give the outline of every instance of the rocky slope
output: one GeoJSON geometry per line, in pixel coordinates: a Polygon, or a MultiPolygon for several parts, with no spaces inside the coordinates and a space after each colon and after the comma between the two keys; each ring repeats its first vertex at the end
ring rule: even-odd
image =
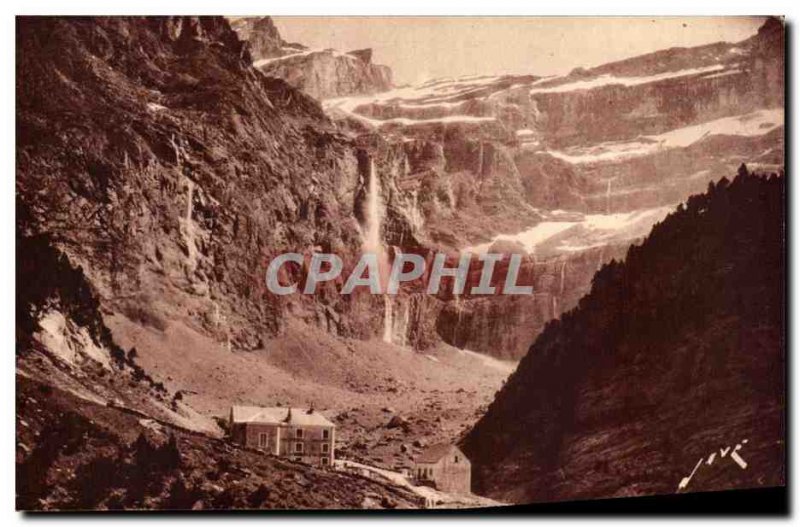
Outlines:
{"type": "Polygon", "coordinates": [[[343,53],[332,49],[312,50],[301,44],[288,43],[283,40],[270,17],[243,17],[234,19],[230,22],[240,38],[248,43],[254,66],[266,75],[283,79],[291,85],[320,100],[330,98],[350,95],[371,94],[386,91],[392,87],[392,72],[388,66],[373,64],[372,59],[372,50],[368,48],[343,53]]]}
{"type": "Polygon", "coordinates": [[[590,293],[573,310],[548,324],[484,415],[462,444],[472,461],[477,492],[517,503],[785,485],[784,353],[785,317],[785,177],[753,177],[743,168],[731,183],[725,178],[702,195],[695,195],[654,228],[643,244],[631,247],[623,263],[613,261],[596,274],[590,293]]]}
{"type": "Polygon", "coordinates": [[[279,459],[217,439],[175,428],[143,415],[80,400],[47,384],[21,379],[17,386],[17,508],[25,510],[170,510],[303,509],[418,508],[418,497],[405,489],[361,477],[313,468],[300,463],[279,459]]]}

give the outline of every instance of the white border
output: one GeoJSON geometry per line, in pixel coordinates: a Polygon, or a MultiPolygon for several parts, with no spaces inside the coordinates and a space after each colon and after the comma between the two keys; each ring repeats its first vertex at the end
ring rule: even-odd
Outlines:
{"type": "Polygon", "coordinates": [[[511,0],[476,1],[472,0],[449,0],[434,2],[427,0],[349,0],[345,3],[320,0],[271,1],[237,0],[174,0],[170,1],[146,0],[122,4],[112,4],[97,0],[78,0],[66,3],[49,0],[34,2],[16,0],[11,12],[18,14],[125,14],[129,15],[156,14],[256,15],[261,14],[287,15],[414,15],[446,16],[485,15],[548,16],[568,15],[573,16],[623,16],[756,15],[791,15],[793,4],[787,0],[762,0],[756,1],[734,0],[723,1],[673,0],[667,2],[651,3],[629,0],[617,0],[612,3],[571,0],[562,0],[558,2],[522,2],[511,0]]]}
{"type": "MultiPolygon", "coordinates": [[[[14,289],[14,131],[15,123],[14,100],[15,27],[13,15],[149,14],[310,15],[503,15],[534,16],[575,15],[593,16],[628,15],[655,16],[678,15],[785,15],[790,24],[797,21],[798,1],[780,0],[705,2],[694,0],[672,0],[655,3],[630,0],[611,2],[586,1],[528,2],[510,0],[434,2],[430,0],[350,0],[346,2],[304,1],[261,2],[237,0],[139,0],[135,2],[111,4],[106,1],[16,1],[3,4],[4,15],[1,20],[3,66],[6,71],[1,85],[3,122],[1,146],[6,174],[0,194],[0,243],[6,255],[0,262],[0,281],[7,294],[0,305],[0,321],[5,352],[0,419],[3,426],[0,461],[4,470],[0,473],[0,515],[4,525],[18,525],[32,520],[14,512],[14,486],[15,470],[12,458],[15,443],[14,430],[14,299],[10,292],[14,289]]],[[[123,521],[128,524],[167,525],[175,521],[222,525],[232,520],[267,521],[271,524],[305,525],[333,518],[321,516],[307,517],[242,516],[208,517],[133,516],[110,518],[99,515],[94,518],[36,517],[36,523],[96,521],[100,522],[123,521]]],[[[386,519],[397,525],[432,525],[444,522],[488,520],[495,521],[496,517],[455,518],[437,517],[386,519]]],[[[685,526],[699,525],[700,519],[674,518],[663,523],[685,526]]],[[[374,516],[334,518],[337,523],[374,520],[374,516]]],[[[793,247],[798,241],[795,214],[789,227],[793,247]]],[[[790,424],[797,419],[795,400],[789,393],[790,424]]],[[[790,360],[792,380],[798,379],[798,359],[790,360]]],[[[791,313],[790,327],[798,329],[800,316],[797,311],[791,313]]],[[[792,202],[798,202],[797,183],[790,183],[792,202]]],[[[553,518],[531,518],[540,525],[555,523],[553,518]]],[[[793,131],[797,128],[795,114],[786,117],[793,131]]],[[[796,136],[792,135],[788,152],[796,152],[796,136]]],[[[796,298],[800,287],[796,279],[792,284],[792,296],[796,298]]],[[[796,56],[790,49],[791,71],[796,67],[796,56]]],[[[734,518],[715,519],[712,523],[731,522],[734,518]]],[[[527,521],[527,519],[509,517],[502,521],[527,521]]],[[[791,489],[792,504],[796,493],[796,482],[791,489]]],[[[565,524],[575,524],[582,520],[571,518],[565,524]]],[[[621,518],[607,518],[604,522],[619,522],[621,518]]],[[[793,469],[795,457],[790,451],[789,458],[793,469]]],[[[789,469],[790,480],[795,471],[789,469]]]]}

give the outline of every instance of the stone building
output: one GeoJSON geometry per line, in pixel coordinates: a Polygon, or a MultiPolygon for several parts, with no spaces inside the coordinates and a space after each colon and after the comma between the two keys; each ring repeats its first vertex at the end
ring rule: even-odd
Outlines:
{"type": "Polygon", "coordinates": [[[321,414],[312,409],[306,409],[274,407],[232,406],[230,414],[230,436],[233,441],[248,447],[261,449],[269,453],[314,465],[325,466],[332,466],[334,461],[335,425],[321,414]]]}
{"type": "Polygon", "coordinates": [[[440,491],[461,494],[469,494],[471,490],[471,463],[461,450],[451,444],[438,444],[430,447],[421,454],[415,463],[413,474],[415,479],[418,483],[431,486],[440,491]]]}

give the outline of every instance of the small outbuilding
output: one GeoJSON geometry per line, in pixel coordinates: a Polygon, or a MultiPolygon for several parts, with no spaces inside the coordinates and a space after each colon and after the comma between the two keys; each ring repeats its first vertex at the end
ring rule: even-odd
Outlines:
{"type": "Polygon", "coordinates": [[[471,494],[471,464],[469,460],[457,446],[449,444],[438,444],[430,447],[421,454],[416,461],[413,472],[414,479],[420,484],[427,485],[441,491],[459,494],[471,494]]]}

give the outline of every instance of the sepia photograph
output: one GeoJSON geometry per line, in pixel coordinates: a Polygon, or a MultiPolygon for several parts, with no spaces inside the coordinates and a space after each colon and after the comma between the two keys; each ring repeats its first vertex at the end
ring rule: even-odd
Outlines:
{"type": "Polygon", "coordinates": [[[14,16],[14,285],[14,374],[15,510],[30,513],[138,511],[362,511],[385,514],[453,512],[490,516],[526,512],[637,510],[785,513],[787,480],[788,190],[786,174],[787,20],[782,16],[291,16],[272,14],[266,14],[153,16],[23,15],[14,16]]]}

